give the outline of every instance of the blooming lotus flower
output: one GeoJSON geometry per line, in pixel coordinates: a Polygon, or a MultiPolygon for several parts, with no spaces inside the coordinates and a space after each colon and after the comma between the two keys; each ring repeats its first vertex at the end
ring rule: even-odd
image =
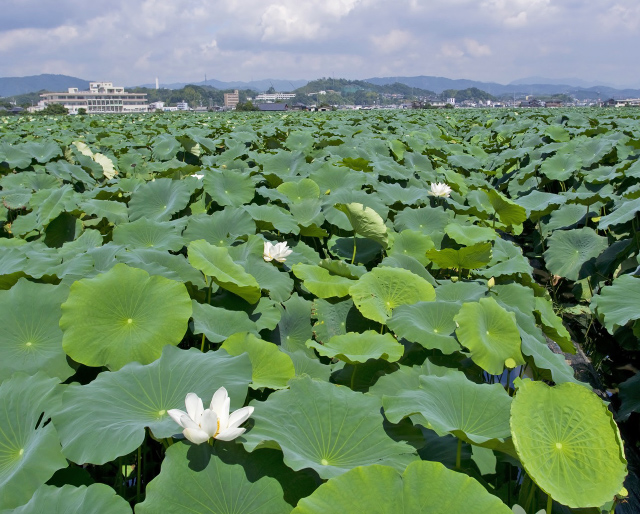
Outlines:
{"type": "Polygon", "coordinates": [[[222,386],[214,394],[208,409],[204,409],[202,400],[194,393],[187,393],[185,400],[186,412],[178,409],[172,409],[167,412],[174,421],[182,427],[185,438],[197,445],[207,441],[211,438],[227,441],[233,440],[245,432],[245,428],[238,427],[253,414],[254,407],[244,407],[229,414],[230,400],[226,389],[222,386]]]}
{"type": "Polygon", "coordinates": [[[443,183],[431,183],[430,188],[431,189],[429,193],[431,196],[440,197],[449,197],[452,190],[447,184],[443,183]]]}
{"type": "Polygon", "coordinates": [[[265,241],[264,244],[263,256],[265,261],[269,262],[270,261],[275,260],[282,263],[286,261],[286,257],[292,253],[292,250],[288,247],[286,242],[281,242],[274,245],[271,242],[265,241]]]}

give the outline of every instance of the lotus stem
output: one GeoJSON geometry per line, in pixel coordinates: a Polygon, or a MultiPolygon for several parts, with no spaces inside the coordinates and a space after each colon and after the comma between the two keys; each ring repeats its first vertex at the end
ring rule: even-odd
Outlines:
{"type": "Polygon", "coordinates": [[[354,232],[353,248],[353,252],[352,257],[351,264],[354,264],[355,259],[356,255],[356,239],[355,234],[354,232]]]}
{"type": "Polygon", "coordinates": [[[462,440],[458,439],[457,451],[456,456],[456,469],[459,470],[461,469],[461,460],[462,444],[462,440]]]}
{"type": "Polygon", "coordinates": [[[351,389],[355,391],[354,386],[355,382],[355,378],[357,369],[357,364],[353,364],[353,369],[350,383],[351,389]]]}
{"type": "Polygon", "coordinates": [[[551,496],[549,495],[548,494],[547,501],[546,514],[551,514],[552,512],[552,507],[553,501],[551,496]]]}

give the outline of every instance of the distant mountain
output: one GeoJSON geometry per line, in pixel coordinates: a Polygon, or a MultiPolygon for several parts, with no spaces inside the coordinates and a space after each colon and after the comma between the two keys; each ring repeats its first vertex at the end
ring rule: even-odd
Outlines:
{"type": "Polygon", "coordinates": [[[70,87],[76,87],[87,90],[89,86],[89,81],[74,77],[64,75],[48,74],[41,74],[41,75],[21,77],[8,77],[0,78],[0,97],[7,97],[44,90],[49,91],[65,91],[70,87]]]}
{"type": "MultiPolygon", "coordinates": [[[[286,92],[295,90],[306,85],[310,81],[304,80],[268,79],[245,82],[237,81],[224,82],[214,79],[210,79],[206,81],[196,82],[183,82],[166,84],[160,83],[160,88],[175,89],[181,89],[187,85],[208,86],[223,90],[230,89],[248,89],[260,92],[267,91],[272,85],[276,91],[286,92]]],[[[151,84],[144,84],[138,87],[155,88],[155,83],[151,84]]]]}
{"type": "Polygon", "coordinates": [[[462,79],[450,79],[442,77],[428,76],[417,76],[415,77],[377,77],[368,79],[364,81],[379,85],[385,85],[397,82],[405,84],[409,86],[432,90],[439,94],[448,89],[460,90],[471,88],[477,88],[494,96],[509,95],[521,96],[526,95],[540,95],[569,94],[581,99],[640,97],[640,89],[618,89],[604,85],[586,87],[572,86],[568,84],[550,84],[544,83],[512,84],[506,85],[490,82],[485,82],[462,79]]]}
{"type": "Polygon", "coordinates": [[[514,85],[541,84],[568,87],[588,88],[593,87],[604,86],[619,89],[624,89],[620,86],[612,83],[587,81],[575,78],[553,79],[537,76],[533,76],[512,81],[509,85],[514,85]]]}

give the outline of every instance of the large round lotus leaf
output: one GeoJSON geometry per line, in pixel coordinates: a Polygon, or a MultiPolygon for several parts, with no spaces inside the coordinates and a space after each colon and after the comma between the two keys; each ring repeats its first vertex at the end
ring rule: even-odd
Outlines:
{"type": "Polygon", "coordinates": [[[319,298],[342,297],[349,295],[349,288],[354,284],[354,280],[337,275],[331,275],[328,270],[319,266],[304,264],[297,264],[292,267],[293,274],[298,278],[302,280],[306,289],[319,298]]]}
{"type": "MultiPolygon", "coordinates": [[[[115,257],[117,261],[126,264],[131,267],[143,269],[151,275],[158,275],[174,281],[187,283],[188,282],[199,288],[205,288],[206,286],[202,273],[192,267],[181,253],[175,255],[169,252],[151,248],[146,249],[139,249],[124,251],[119,251],[115,257]]],[[[213,290],[214,292],[218,289],[214,286],[213,290]]],[[[93,253],[92,257],[97,254],[93,253]]]]}
{"type": "Polygon", "coordinates": [[[611,286],[607,286],[603,287],[599,295],[595,295],[592,300],[591,309],[597,312],[603,319],[603,324],[610,333],[613,333],[617,327],[626,325],[629,321],[633,320],[640,319],[640,309],[637,308],[640,303],[640,279],[630,275],[622,275],[614,280],[611,286]]]}
{"type": "Polygon", "coordinates": [[[484,267],[491,261],[492,255],[492,246],[490,242],[478,243],[471,246],[466,246],[459,249],[447,248],[440,250],[432,249],[425,254],[434,264],[440,268],[461,270],[462,269],[474,269],[484,267]]]}
{"type": "Polygon", "coordinates": [[[563,153],[544,160],[541,165],[539,171],[540,174],[552,180],[564,181],[568,179],[581,169],[582,165],[582,161],[578,157],[571,153],[567,154],[563,153]]]}
{"type": "Polygon", "coordinates": [[[441,435],[448,433],[458,436],[463,435],[472,441],[480,444],[493,439],[504,440],[510,436],[509,417],[511,398],[501,384],[477,384],[467,379],[464,373],[456,371],[440,376],[419,376],[420,389],[411,389],[398,392],[395,396],[383,396],[383,404],[386,416],[393,424],[408,416],[419,414],[429,422],[431,428],[441,435]]]}
{"type": "Polygon", "coordinates": [[[383,219],[375,210],[360,203],[349,203],[347,204],[336,204],[335,208],[345,213],[355,233],[363,237],[377,242],[386,249],[388,242],[388,231],[383,219]]]}
{"type": "MultiPolygon", "coordinates": [[[[132,509],[128,502],[120,496],[109,486],[100,483],[96,483],[89,486],[76,487],[72,485],[65,485],[58,487],[44,485],[38,489],[28,503],[10,511],[14,514],[40,514],[44,513],[85,514],[132,514],[132,509]]],[[[0,511],[0,514],[9,514],[9,511],[0,511]]]]}
{"type": "Polygon", "coordinates": [[[605,403],[585,387],[575,384],[567,383],[551,387],[542,382],[516,379],[515,385],[518,389],[511,410],[511,429],[513,442],[519,457],[528,474],[540,488],[558,502],[573,508],[598,507],[611,500],[620,492],[627,472],[623,446],[618,429],[605,403]]]}
{"type": "Polygon", "coordinates": [[[214,212],[212,215],[202,214],[189,217],[188,223],[183,235],[186,241],[192,241],[204,239],[208,242],[217,246],[230,246],[238,237],[250,234],[254,234],[256,230],[256,225],[254,221],[248,213],[242,209],[230,207],[226,207],[221,211],[214,212]]]}
{"type": "Polygon", "coordinates": [[[387,435],[383,427],[380,400],[327,382],[314,380],[305,376],[289,381],[290,389],[273,392],[265,402],[251,402],[255,409],[252,417],[255,421],[255,427],[245,434],[245,448],[251,452],[262,443],[273,441],[283,450],[285,464],[295,471],[311,467],[324,479],[337,476],[357,466],[380,463],[403,469],[413,458],[413,447],[401,442],[396,442],[387,435]]]}
{"type": "Polygon", "coordinates": [[[39,372],[32,377],[18,372],[0,385],[0,471],[0,509],[12,509],[27,502],[38,488],[42,485],[58,470],[67,466],[67,461],[62,455],[56,429],[52,423],[44,424],[40,421],[47,420],[59,380],[39,372]]]}
{"type": "Polygon", "coordinates": [[[68,287],[33,283],[22,278],[8,291],[0,291],[0,325],[2,329],[0,340],[0,382],[9,377],[16,371],[23,371],[29,374],[34,374],[39,370],[45,371],[49,376],[56,377],[63,381],[73,374],[74,370],[68,365],[65,353],[62,348],[62,332],[58,325],[61,313],[60,307],[68,295],[68,287]]]}
{"type": "Polygon", "coordinates": [[[279,206],[271,204],[265,205],[258,205],[252,204],[244,207],[245,211],[250,214],[253,219],[260,222],[259,225],[263,225],[267,228],[274,228],[278,231],[285,234],[291,233],[297,235],[300,231],[300,227],[290,212],[279,206]]]}
{"type": "Polygon", "coordinates": [[[411,305],[403,305],[394,310],[392,317],[387,323],[389,327],[397,336],[419,344],[428,349],[438,349],[445,354],[450,354],[462,350],[454,336],[456,325],[453,319],[460,309],[460,304],[451,302],[436,301],[434,302],[421,302],[411,305]]]}
{"type": "Polygon", "coordinates": [[[107,200],[90,199],[81,203],[80,206],[86,213],[97,216],[97,218],[104,218],[117,225],[128,222],[128,216],[127,205],[122,202],[107,200]]]}
{"type": "Polygon", "coordinates": [[[564,231],[556,230],[547,240],[547,249],[544,253],[545,262],[550,273],[575,281],[589,276],[594,272],[596,258],[608,247],[608,238],[598,235],[592,228],[586,228],[564,231]]]}
{"type": "Polygon", "coordinates": [[[159,221],[166,221],[170,220],[172,215],[185,208],[188,204],[194,188],[185,181],[176,181],[166,178],[161,178],[144,184],[137,188],[133,193],[129,202],[129,219],[132,221],[142,218],[152,219],[159,221]]]}
{"type": "Polygon", "coordinates": [[[295,376],[295,369],[291,358],[285,353],[280,350],[278,345],[265,341],[250,333],[236,333],[228,338],[220,347],[232,355],[240,355],[246,352],[251,360],[252,368],[252,388],[256,389],[265,387],[273,389],[287,388],[287,382],[295,376]]]}
{"type": "Polygon", "coordinates": [[[515,200],[518,204],[525,208],[530,220],[533,222],[537,222],[539,218],[546,215],[555,210],[566,202],[566,198],[559,195],[536,190],[534,190],[525,196],[520,197],[515,200]]]}
{"type": "Polygon", "coordinates": [[[327,343],[332,336],[345,334],[348,332],[362,332],[368,329],[378,328],[378,325],[374,322],[363,317],[357,309],[350,298],[338,301],[328,301],[321,299],[314,300],[312,314],[317,320],[313,327],[313,333],[317,341],[321,343],[327,343]]]}
{"type": "Polygon", "coordinates": [[[423,301],[432,301],[436,298],[434,287],[424,279],[404,269],[384,267],[377,267],[364,275],[350,288],[349,292],[353,299],[354,303],[363,316],[383,324],[390,318],[395,308],[401,305],[408,305],[423,301]]]}
{"type": "Polygon", "coordinates": [[[434,243],[430,236],[418,231],[410,230],[404,230],[398,234],[393,233],[393,242],[388,254],[390,256],[399,256],[399,255],[412,257],[419,261],[422,267],[426,266],[429,262],[426,256],[426,252],[434,248],[434,243]]]}
{"type": "Polygon", "coordinates": [[[505,310],[492,298],[482,298],[477,302],[464,304],[454,319],[458,326],[456,334],[460,344],[470,350],[472,360],[490,374],[500,375],[508,363],[510,368],[525,364],[521,351],[521,340],[514,314],[505,310]]]}
{"type": "Polygon", "coordinates": [[[127,223],[116,226],[113,231],[113,242],[118,245],[122,245],[128,249],[149,248],[154,248],[160,250],[170,250],[176,252],[180,250],[186,244],[181,234],[184,224],[168,221],[158,221],[151,219],[141,218],[131,223],[127,223]]]}
{"type": "Polygon", "coordinates": [[[150,276],[146,271],[118,263],[110,271],[92,278],[83,279],[72,284],[67,301],[62,306],[62,316],[60,320],[60,327],[64,333],[62,343],[65,352],[76,361],[89,366],[105,366],[116,370],[133,360],[145,364],[158,359],[165,345],[178,345],[187,330],[192,311],[191,300],[184,284],[158,276],[150,276]]]}
{"type": "Polygon", "coordinates": [[[201,271],[215,282],[220,287],[238,295],[250,303],[257,303],[261,295],[261,290],[255,278],[246,272],[242,266],[234,262],[226,247],[216,247],[203,240],[199,240],[190,243],[188,247],[188,259],[193,267],[201,271]]]}
{"type": "Polygon", "coordinates": [[[250,319],[247,313],[199,303],[194,300],[192,303],[193,308],[194,334],[204,334],[207,340],[211,342],[218,343],[223,341],[233,334],[240,332],[259,332],[255,322],[250,319]]]}
{"type": "Polygon", "coordinates": [[[291,514],[359,514],[363,512],[378,513],[401,512],[405,514],[512,514],[511,509],[490,493],[476,480],[464,474],[451,471],[439,462],[418,461],[410,464],[402,474],[389,466],[375,465],[356,468],[323,484],[311,495],[301,500],[291,514]]]}
{"type": "Polygon", "coordinates": [[[180,143],[170,134],[163,133],[159,135],[154,139],[152,149],[152,156],[155,161],[166,161],[175,157],[181,148],[180,143]]]}
{"type": "Polygon", "coordinates": [[[320,190],[318,185],[312,179],[304,178],[295,182],[284,182],[277,187],[277,191],[285,195],[289,202],[294,203],[299,203],[306,199],[317,199],[320,195],[320,190]]]}
{"type": "Polygon", "coordinates": [[[363,333],[349,332],[345,334],[332,336],[330,340],[323,345],[311,340],[307,342],[307,346],[315,349],[320,355],[332,358],[336,358],[351,364],[361,363],[365,362],[369,359],[382,359],[390,362],[394,362],[400,359],[404,352],[404,348],[390,333],[380,334],[369,330],[363,333]]]}
{"type": "Polygon", "coordinates": [[[213,451],[208,444],[196,446],[185,443],[176,443],[168,449],[162,462],[160,474],[147,485],[145,501],[136,505],[136,514],[183,514],[187,512],[193,514],[216,514],[220,513],[247,514],[288,514],[292,508],[283,498],[282,488],[276,479],[266,476],[251,482],[240,464],[225,464],[213,451]]]}
{"type": "Polygon", "coordinates": [[[239,207],[252,201],[255,193],[254,183],[249,175],[242,174],[239,170],[224,169],[209,172],[205,175],[204,182],[204,186],[205,192],[209,194],[218,205],[239,207]]]}
{"type": "Polygon", "coordinates": [[[478,243],[482,243],[495,240],[497,236],[496,232],[492,228],[473,225],[461,225],[457,223],[450,223],[445,228],[445,232],[451,239],[460,244],[470,246],[478,243]]]}
{"type": "Polygon", "coordinates": [[[436,290],[436,295],[437,301],[457,302],[461,305],[466,302],[474,302],[486,296],[488,291],[487,284],[483,281],[458,281],[454,282],[446,280],[441,280],[436,290]]]}
{"type": "Polygon", "coordinates": [[[308,356],[314,356],[313,351],[306,348],[305,342],[312,337],[311,314],[312,302],[300,297],[295,292],[287,301],[277,306],[281,316],[277,325],[272,333],[271,340],[277,344],[281,345],[286,352],[293,352],[299,350],[303,350],[308,356]]]}
{"type": "Polygon", "coordinates": [[[245,399],[251,377],[251,363],[247,355],[232,357],[222,351],[202,353],[195,349],[181,350],[168,345],[159,360],[144,366],[138,363],[131,363],[116,372],[103,372],[92,382],[86,385],[68,387],[62,398],[62,406],[52,417],[59,432],[65,456],[77,463],[102,464],[133,451],[142,444],[147,426],[156,438],[167,438],[180,433],[182,429],[168,416],[167,411],[175,408],[184,410],[186,393],[195,392],[207,405],[217,388],[224,386],[229,394],[232,410],[241,407],[245,399]]]}

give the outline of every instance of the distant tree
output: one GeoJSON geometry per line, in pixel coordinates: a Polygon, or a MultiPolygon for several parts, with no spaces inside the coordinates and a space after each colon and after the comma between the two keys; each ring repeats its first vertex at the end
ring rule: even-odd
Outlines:
{"type": "Polygon", "coordinates": [[[247,101],[245,102],[239,102],[236,106],[236,111],[258,111],[259,109],[258,107],[254,105],[251,101],[247,101]]]}
{"type": "Polygon", "coordinates": [[[80,108],[79,107],[77,115],[78,114],[79,115],[87,115],[87,110],[84,108],[80,108]]]}
{"type": "Polygon", "coordinates": [[[272,85],[267,91],[266,93],[269,94],[275,94],[276,92],[275,88],[272,85]]]}
{"type": "Polygon", "coordinates": [[[46,108],[39,112],[43,113],[41,114],[50,115],[67,115],[69,110],[62,105],[58,104],[51,104],[46,107],[46,108]]]}

